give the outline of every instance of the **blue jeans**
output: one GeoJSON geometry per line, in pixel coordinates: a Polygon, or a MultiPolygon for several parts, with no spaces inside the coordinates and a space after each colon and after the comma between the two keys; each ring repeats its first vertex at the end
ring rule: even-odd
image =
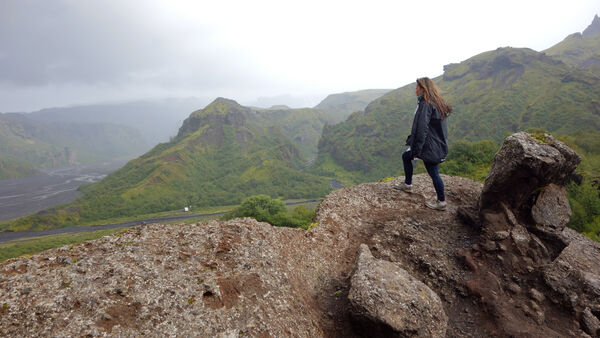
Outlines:
{"type": "MultiPolygon", "coordinates": [[[[444,184],[439,174],[438,169],[438,164],[424,162],[427,171],[433,182],[434,187],[436,192],[438,201],[445,201],[444,184]]],[[[403,161],[405,176],[405,183],[409,185],[412,184],[413,166],[412,162],[413,158],[413,154],[409,149],[403,153],[402,157],[403,161]]]]}

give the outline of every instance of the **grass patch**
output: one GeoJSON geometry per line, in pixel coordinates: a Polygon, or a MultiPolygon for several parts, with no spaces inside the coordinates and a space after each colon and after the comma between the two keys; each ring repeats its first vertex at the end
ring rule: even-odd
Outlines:
{"type": "Polygon", "coordinates": [[[222,216],[222,220],[228,220],[240,217],[250,217],[255,219],[260,222],[266,222],[275,226],[298,227],[306,229],[315,217],[315,209],[306,206],[317,202],[309,202],[292,206],[286,206],[282,200],[278,199],[274,199],[266,195],[254,195],[245,199],[240,206],[222,216]]]}
{"type": "MultiPolygon", "coordinates": [[[[177,210],[131,216],[123,217],[117,217],[95,221],[82,222],[70,226],[81,226],[102,225],[122,223],[153,218],[158,218],[191,214],[206,214],[223,212],[224,213],[234,209],[238,205],[227,205],[223,206],[217,206],[194,208],[187,212],[183,212],[182,210],[177,210]]],[[[6,230],[19,231],[29,230],[27,226],[21,227],[15,225],[14,220],[9,220],[0,222],[0,231],[6,230]]],[[[167,221],[170,222],[181,222],[181,220],[177,220],[175,221],[167,221]]],[[[38,230],[44,230],[43,228],[38,230]]]]}
{"type": "Polygon", "coordinates": [[[545,133],[538,132],[536,133],[530,133],[530,137],[531,136],[541,143],[544,144],[550,144],[550,140],[549,139],[545,133]]]}
{"type": "Polygon", "coordinates": [[[0,261],[4,261],[8,259],[24,255],[31,255],[53,248],[60,247],[64,245],[81,243],[90,240],[99,238],[123,230],[119,228],[82,233],[68,234],[51,235],[12,241],[0,244],[0,261]]]}
{"type": "MultiPolygon", "coordinates": [[[[9,241],[11,242],[0,243],[0,261],[2,261],[23,255],[28,255],[35,254],[50,249],[70,244],[75,244],[113,234],[119,235],[125,228],[115,228],[109,229],[71,234],[63,234],[42,236],[9,241]]],[[[179,211],[164,212],[146,215],[139,217],[115,218],[103,222],[83,225],[98,225],[119,223],[149,218],[156,218],[169,216],[202,213],[204,214],[226,212],[233,210],[237,206],[219,206],[194,209],[187,213],[183,213],[179,211]]],[[[163,221],[159,223],[168,225],[183,224],[181,223],[189,224],[221,219],[219,215],[195,217],[192,218],[163,221]]],[[[299,206],[303,206],[311,210],[315,209],[319,202],[308,202],[294,205],[286,206],[287,214],[293,215],[295,209],[299,206]]],[[[285,202],[299,202],[304,200],[289,200],[285,202]]],[[[71,245],[68,250],[72,249],[71,245]]]]}

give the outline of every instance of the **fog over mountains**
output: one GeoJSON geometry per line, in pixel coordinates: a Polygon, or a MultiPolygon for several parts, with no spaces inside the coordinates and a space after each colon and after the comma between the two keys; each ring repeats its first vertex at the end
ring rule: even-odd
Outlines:
{"type": "Polygon", "coordinates": [[[49,108],[26,114],[29,119],[46,122],[99,123],[112,123],[127,126],[135,129],[141,133],[149,148],[159,143],[168,141],[170,137],[175,136],[180,125],[190,112],[205,106],[210,101],[197,98],[177,98],[160,100],[127,102],[119,104],[105,104],[78,106],[71,107],[49,108]]]}
{"type": "MultiPolygon", "coordinates": [[[[219,98],[202,109],[195,109],[182,123],[176,136],[158,145],[101,181],[81,189],[84,194],[70,206],[18,220],[12,229],[39,229],[104,219],[177,209],[190,204],[203,206],[233,204],[250,195],[260,193],[282,198],[320,197],[341,183],[354,184],[401,174],[401,155],[415,107],[414,82],[394,90],[369,90],[331,95],[314,108],[293,109],[283,106],[266,109],[244,106],[231,99],[219,98]]],[[[600,75],[594,61],[600,50],[595,44],[598,34],[575,35],[558,44],[560,53],[538,52],[528,48],[502,47],[475,55],[459,63],[445,65],[443,74],[434,79],[444,92],[444,97],[456,108],[448,121],[451,142],[488,140],[497,143],[508,133],[526,129],[544,130],[561,135],[590,141],[600,130],[600,75]]],[[[160,122],[168,118],[142,104],[130,117],[125,110],[114,109],[112,119],[156,129],[156,123],[145,121],[144,107],[160,122]]],[[[78,118],[90,122],[102,106],[82,109],[52,110],[32,114],[36,119],[46,115],[58,119],[78,118]]],[[[596,169],[594,162],[583,161],[592,176],[596,169]]],[[[585,32],[593,32],[599,21],[595,19],[585,32]]],[[[193,101],[182,101],[181,106],[197,103],[193,101]]],[[[463,160],[461,168],[467,168],[463,160]]]]}
{"type": "Polygon", "coordinates": [[[38,110],[43,108],[123,102],[172,97],[198,97],[207,99],[199,109],[217,97],[229,97],[244,105],[267,107],[283,103],[291,107],[313,106],[328,94],[372,88],[394,88],[422,76],[434,77],[441,73],[443,64],[459,62],[481,52],[501,46],[528,47],[538,51],[546,49],[571,32],[583,30],[591,15],[600,11],[597,0],[582,0],[574,2],[533,0],[529,1],[507,0],[501,4],[463,0],[451,3],[440,0],[429,0],[426,10],[422,3],[379,0],[371,2],[307,1],[279,3],[268,0],[225,2],[174,0],[170,2],[126,1],[111,0],[84,2],[61,0],[37,1],[5,0],[0,2],[0,112],[18,112],[38,110]],[[310,102],[298,105],[293,102],[269,102],[264,106],[255,102],[287,94],[293,98],[314,98],[310,102]],[[424,38],[439,52],[416,52],[424,38]],[[430,24],[423,24],[422,11],[426,11],[430,24]]]}

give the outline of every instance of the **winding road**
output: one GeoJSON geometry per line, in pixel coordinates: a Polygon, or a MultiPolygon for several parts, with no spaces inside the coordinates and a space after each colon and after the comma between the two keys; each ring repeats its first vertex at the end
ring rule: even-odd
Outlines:
{"type": "MultiPolygon", "coordinates": [[[[141,224],[157,223],[165,221],[190,219],[191,218],[195,218],[217,216],[224,215],[223,211],[218,213],[194,214],[175,215],[156,218],[150,218],[120,223],[100,225],[82,226],[76,226],[39,231],[0,232],[0,243],[29,238],[42,236],[62,234],[68,234],[94,231],[108,229],[122,228],[129,227],[141,224]]],[[[309,203],[319,202],[319,199],[313,199],[311,200],[307,200],[290,202],[286,202],[286,205],[295,205],[309,203]]]]}

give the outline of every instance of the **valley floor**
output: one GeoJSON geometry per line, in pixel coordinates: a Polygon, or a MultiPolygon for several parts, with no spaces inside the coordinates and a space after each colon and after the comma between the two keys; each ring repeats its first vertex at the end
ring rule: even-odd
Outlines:
{"type": "Polygon", "coordinates": [[[90,165],[74,166],[46,170],[44,175],[13,179],[0,180],[0,222],[28,215],[57,205],[71,202],[76,199],[79,194],[77,189],[80,185],[97,182],[110,173],[124,165],[125,161],[116,161],[90,165]]]}

